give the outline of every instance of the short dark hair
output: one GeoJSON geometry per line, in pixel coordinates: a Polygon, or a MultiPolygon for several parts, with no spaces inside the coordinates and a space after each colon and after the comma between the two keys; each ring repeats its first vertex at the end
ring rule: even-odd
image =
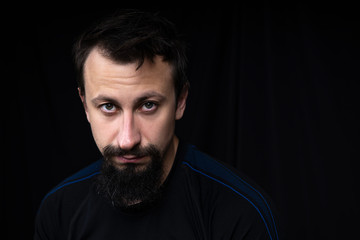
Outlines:
{"type": "Polygon", "coordinates": [[[185,44],[181,39],[173,23],[155,13],[138,11],[139,10],[121,10],[107,17],[81,34],[77,41],[75,42],[73,50],[75,65],[77,72],[77,80],[81,95],[85,95],[84,72],[84,64],[89,54],[95,47],[99,49],[103,55],[116,62],[123,63],[129,63],[138,62],[138,68],[140,68],[146,59],[153,61],[154,57],[158,55],[163,57],[163,61],[167,62],[173,67],[172,72],[176,97],[177,99],[184,88],[188,88],[189,84],[186,75],[186,65],[187,65],[185,44]]]}

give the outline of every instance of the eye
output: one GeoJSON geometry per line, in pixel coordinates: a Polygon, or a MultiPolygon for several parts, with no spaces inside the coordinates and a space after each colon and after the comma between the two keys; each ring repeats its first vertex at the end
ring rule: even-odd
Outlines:
{"type": "Polygon", "coordinates": [[[155,110],[157,106],[157,104],[153,102],[146,102],[142,105],[141,110],[146,112],[150,112],[155,110]]]}
{"type": "Polygon", "coordinates": [[[144,105],[144,106],[146,109],[150,109],[154,107],[154,103],[150,102],[146,102],[144,105]]]}
{"type": "Polygon", "coordinates": [[[110,103],[107,103],[100,105],[100,108],[103,112],[108,113],[112,113],[116,111],[116,106],[114,104],[110,103]]]}

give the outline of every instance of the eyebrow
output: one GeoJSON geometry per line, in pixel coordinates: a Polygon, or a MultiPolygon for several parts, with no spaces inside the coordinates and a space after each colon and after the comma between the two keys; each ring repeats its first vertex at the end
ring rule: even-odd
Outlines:
{"type": "MultiPolygon", "coordinates": [[[[159,93],[154,91],[149,91],[151,92],[146,92],[140,96],[135,99],[135,104],[142,102],[150,98],[157,98],[160,102],[166,99],[167,98],[163,95],[159,93]]],[[[103,102],[110,102],[115,104],[119,106],[121,105],[117,100],[109,96],[102,94],[99,95],[91,100],[91,101],[95,106],[103,102]]]]}

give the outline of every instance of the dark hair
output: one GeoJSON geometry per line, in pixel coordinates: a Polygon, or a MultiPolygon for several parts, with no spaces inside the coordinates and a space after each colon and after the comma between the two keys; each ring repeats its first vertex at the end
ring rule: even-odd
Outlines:
{"type": "Polygon", "coordinates": [[[158,55],[163,57],[164,61],[169,63],[173,68],[173,76],[176,98],[176,100],[184,88],[188,88],[188,81],[186,75],[186,65],[185,44],[181,41],[173,23],[155,13],[136,11],[138,10],[122,10],[104,19],[99,23],[89,29],[82,34],[74,45],[73,51],[76,69],[78,74],[77,79],[81,95],[85,95],[84,86],[84,64],[91,50],[97,47],[103,55],[116,62],[123,63],[129,63],[138,62],[138,68],[140,68],[146,59],[153,61],[154,57],[158,55]]]}

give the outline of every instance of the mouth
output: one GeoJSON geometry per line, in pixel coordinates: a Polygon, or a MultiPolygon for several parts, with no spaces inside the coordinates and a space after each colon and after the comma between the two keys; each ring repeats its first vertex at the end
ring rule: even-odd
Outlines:
{"type": "Polygon", "coordinates": [[[114,159],[116,163],[121,164],[133,163],[138,164],[142,164],[146,162],[147,158],[147,156],[143,156],[129,155],[124,155],[122,156],[115,156],[114,159]]]}

